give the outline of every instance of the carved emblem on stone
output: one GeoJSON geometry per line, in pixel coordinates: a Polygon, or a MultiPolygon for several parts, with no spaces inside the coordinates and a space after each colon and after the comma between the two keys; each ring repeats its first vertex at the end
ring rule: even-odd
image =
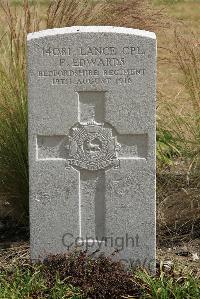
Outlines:
{"type": "Polygon", "coordinates": [[[117,156],[117,152],[119,148],[116,137],[112,133],[112,128],[106,127],[102,124],[94,122],[86,124],[82,124],[78,123],[70,130],[69,139],[69,158],[67,162],[69,166],[74,166],[78,167],[82,169],[91,170],[99,170],[104,169],[108,167],[117,167],[119,163],[117,156]]]}

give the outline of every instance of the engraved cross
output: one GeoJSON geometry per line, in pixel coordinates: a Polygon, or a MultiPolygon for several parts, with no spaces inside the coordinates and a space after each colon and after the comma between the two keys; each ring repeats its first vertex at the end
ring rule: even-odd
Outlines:
{"type": "Polygon", "coordinates": [[[105,106],[106,92],[91,91],[89,92],[78,92],[78,121],[71,129],[68,136],[37,136],[37,156],[38,160],[55,159],[65,159],[67,168],[74,167],[79,173],[79,234],[82,239],[90,238],[94,240],[102,240],[106,235],[105,212],[106,208],[105,187],[105,172],[112,167],[116,168],[120,166],[120,160],[125,159],[146,159],[147,155],[147,134],[125,134],[121,135],[109,124],[105,122],[105,106]]]}

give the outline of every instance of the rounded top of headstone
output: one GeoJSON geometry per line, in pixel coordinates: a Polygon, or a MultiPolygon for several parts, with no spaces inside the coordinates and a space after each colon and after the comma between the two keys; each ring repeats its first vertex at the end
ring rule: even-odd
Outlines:
{"type": "Polygon", "coordinates": [[[143,30],[128,28],[123,27],[105,26],[72,26],[74,27],[69,27],[59,28],[49,29],[31,33],[29,33],[27,39],[30,40],[36,39],[49,36],[61,35],[65,34],[86,33],[109,33],[126,34],[143,37],[154,39],[156,39],[156,36],[154,32],[151,32],[143,30]]]}

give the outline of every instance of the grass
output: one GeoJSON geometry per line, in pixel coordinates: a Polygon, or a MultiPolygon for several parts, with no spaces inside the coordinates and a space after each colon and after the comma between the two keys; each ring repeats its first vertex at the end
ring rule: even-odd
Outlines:
{"type": "Polygon", "coordinates": [[[151,275],[145,270],[140,269],[127,271],[121,264],[103,256],[96,258],[89,256],[84,252],[75,252],[67,256],[57,256],[51,257],[42,264],[38,264],[32,265],[28,260],[22,264],[15,263],[11,266],[7,265],[7,268],[2,268],[0,274],[0,298],[25,299],[42,299],[47,298],[51,299],[71,298],[75,299],[98,298],[131,298],[176,299],[197,299],[200,295],[200,281],[198,277],[195,277],[195,272],[191,272],[187,275],[181,270],[176,271],[173,267],[169,270],[166,270],[162,261],[155,275],[151,275]]]}
{"type": "Polygon", "coordinates": [[[59,27],[63,27],[77,25],[106,25],[127,27],[150,30],[154,30],[159,29],[166,26],[163,15],[159,9],[153,9],[151,5],[145,0],[142,1],[138,0],[116,0],[112,1],[106,0],[102,1],[74,0],[54,0],[49,6],[47,16],[47,28],[59,27]]]}
{"type": "Polygon", "coordinates": [[[150,276],[147,272],[143,271],[138,273],[137,277],[139,277],[143,283],[146,289],[147,293],[143,295],[143,298],[166,299],[171,298],[180,299],[189,298],[194,299],[199,298],[200,294],[200,289],[199,280],[194,278],[195,277],[191,274],[187,275],[186,277],[180,276],[175,277],[172,275],[165,276],[164,272],[161,273],[159,277],[154,277],[150,276]]]}
{"type": "MultiPolygon", "coordinates": [[[[51,0],[29,0],[29,4],[32,5],[46,5],[44,6],[48,5],[51,0]]],[[[24,0],[11,0],[11,5],[18,6],[22,5],[23,1],[24,0]]]]}
{"type": "Polygon", "coordinates": [[[158,117],[158,132],[157,136],[158,142],[158,162],[169,164],[177,161],[177,159],[184,161],[187,171],[199,171],[200,163],[200,50],[198,46],[200,42],[192,32],[188,35],[175,31],[175,39],[174,48],[171,54],[172,58],[172,62],[182,75],[179,80],[179,81],[187,96],[187,105],[190,106],[189,109],[180,109],[180,102],[181,98],[178,94],[175,101],[166,100],[166,95],[161,94],[163,98],[162,105],[159,110],[158,117]],[[179,112],[177,106],[179,106],[179,112]]]}
{"type": "Polygon", "coordinates": [[[4,270],[0,275],[0,299],[6,299],[10,298],[14,299],[43,298],[47,298],[51,299],[60,298],[58,299],[65,298],[79,299],[83,298],[78,288],[72,286],[67,284],[63,280],[62,282],[57,275],[55,280],[55,284],[50,288],[48,286],[48,282],[45,280],[40,271],[40,267],[35,267],[33,271],[28,270],[22,270],[16,267],[13,273],[8,272],[4,270]]]}
{"type": "Polygon", "coordinates": [[[0,51],[1,55],[0,64],[0,125],[0,190],[11,202],[18,218],[19,222],[27,222],[28,208],[28,140],[27,95],[26,68],[26,33],[38,29],[37,17],[35,9],[31,10],[26,0],[24,3],[22,14],[18,14],[17,11],[11,8],[8,3],[0,4],[0,6],[4,13],[4,17],[3,21],[5,31],[0,41],[0,51]]]}
{"type": "Polygon", "coordinates": [[[183,3],[189,3],[198,2],[198,0],[194,1],[195,0],[153,0],[154,4],[159,5],[173,5],[183,3]]]}

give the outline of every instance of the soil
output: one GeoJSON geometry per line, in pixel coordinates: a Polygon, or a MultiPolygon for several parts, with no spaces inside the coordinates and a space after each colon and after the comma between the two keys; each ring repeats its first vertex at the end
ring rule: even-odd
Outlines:
{"type": "MultiPolygon", "coordinates": [[[[157,247],[157,266],[162,268],[168,267],[171,269],[173,268],[176,272],[180,272],[186,275],[190,274],[194,275],[200,279],[200,239],[195,239],[187,242],[181,242],[175,245],[166,247],[166,246],[161,247],[157,247]]],[[[28,241],[18,240],[20,241],[9,242],[4,245],[9,244],[6,249],[4,248],[0,248],[0,268],[8,268],[16,263],[23,265],[30,263],[30,247],[28,241]]]]}
{"type": "MultiPolygon", "coordinates": [[[[177,269],[183,269],[188,273],[191,271],[196,273],[194,274],[200,277],[200,238],[192,238],[190,234],[182,235],[175,235],[159,234],[157,237],[157,259],[159,264],[168,263],[173,267],[177,269]]],[[[19,226],[16,222],[8,218],[0,219],[0,266],[4,265],[8,265],[9,263],[13,263],[13,260],[17,260],[23,263],[25,259],[27,263],[30,259],[29,248],[29,226],[19,226]]]]}
{"type": "Polygon", "coordinates": [[[12,220],[8,217],[7,217],[3,219],[0,219],[0,250],[2,249],[6,249],[14,246],[25,241],[28,241],[29,239],[29,227],[27,226],[18,225],[14,220],[12,220]]]}
{"type": "Polygon", "coordinates": [[[175,244],[172,243],[167,246],[157,247],[157,257],[158,261],[166,262],[170,262],[174,268],[178,271],[182,271],[188,274],[193,272],[196,276],[200,278],[200,239],[192,239],[186,242],[184,241],[180,241],[175,244]]]}

